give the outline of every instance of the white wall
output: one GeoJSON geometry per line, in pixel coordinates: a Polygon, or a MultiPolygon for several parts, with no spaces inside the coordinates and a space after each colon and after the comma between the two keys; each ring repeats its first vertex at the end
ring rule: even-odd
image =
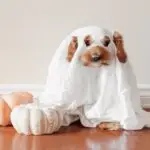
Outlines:
{"type": "Polygon", "coordinates": [[[125,40],[125,44],[136,74],[137,75],[138,83],[143,84],[150,84],[150,72],[149,68],[150,60],[150,37],[149,39],[150,31],[150,1],[148,0],[79,0],[73,1],[75,0],[0,0],[0,71],[0,84],[25,84],[23,83],[32,84],[44,84],[46,78],[48,65],[57,47],[65,36],[74,29],[86,25],[96,25],[112,29],[118,29],[124,34],[125,40]]]}

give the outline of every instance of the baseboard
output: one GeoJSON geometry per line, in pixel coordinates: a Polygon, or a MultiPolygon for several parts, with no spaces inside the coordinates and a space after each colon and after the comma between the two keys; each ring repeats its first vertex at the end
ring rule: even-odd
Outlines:
{"type": "Polygon", "coordinates": [[[140,84],[138,85],[140,92],[140,97],[142,105],[144,108],[150,108],[150,84],[140,84]]]}
{"type": "MultiPolygon", "coordinates": [[[[19,91],[26,91],[30,92],[35,96],[39,95],[39,93],[41,93],[43,91],[44,87],[44,85],[36,84],[0,84],[0,94],[12,92],[19,91]]],[[[143,107],[148,108],[150,108],[150,84],[139,84],[138,87],[139,87],[141,100],[143,107]]]]}

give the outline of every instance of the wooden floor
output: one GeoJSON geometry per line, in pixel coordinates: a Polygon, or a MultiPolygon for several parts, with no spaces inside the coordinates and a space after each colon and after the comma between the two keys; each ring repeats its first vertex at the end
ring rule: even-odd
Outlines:
{"type": "Polygon", "coordinates": [[[97,129],[87,129],[78,124],[74,124],[68,128],[60,129],[62,130],[58,133],[53,135],[35,136],[26,136],[17,134],[13,128],[11,127],[5,127],[7,128],[0,127],[0,150],[150,150],[150,129],[144,129],[140,131],[101,131],[97,129]]]}

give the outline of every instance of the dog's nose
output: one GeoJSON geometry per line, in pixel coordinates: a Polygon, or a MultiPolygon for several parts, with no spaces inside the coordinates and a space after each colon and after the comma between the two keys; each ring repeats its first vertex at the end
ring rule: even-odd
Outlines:
{"type": "Polygon", "coordinates": [[[92,61],[95,62],[99,61],[101,58],[101,56],[96,54],[93,54],[92,57],[92,61]]]}

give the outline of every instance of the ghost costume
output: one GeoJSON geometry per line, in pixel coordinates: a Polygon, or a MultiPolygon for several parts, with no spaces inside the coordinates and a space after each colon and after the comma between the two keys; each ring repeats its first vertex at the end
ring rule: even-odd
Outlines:
{"type": "Polygon", "coordinates": [[[141,129],[145,126],[150,127],[150,114],[141,109],[140,97],[135,76],[128,60],[124,64],[119,62],[116,56],[116,48],[113,39],[113,33],[105,29],[93,26],[89,27],[86,27],[75,30],[64,39],[57,50],[49,66],[47,81],[43,93],[39,97],[35,99],[33,104],[21,105],[13,110],[11,114],[11,120],[14,127],[19,133],[39,135],[40,134],[51,134],[57,131],[62,126],[69,126],[73,121],[79,120],[83,126],[93,128],[102,122],[120,122],[121,128],[129,130],[137,130],[141,129]],[[103,39],[106,34],[112,40],[107,48],[112,57],[110,65],[96,68],[90,67],[85,67],[79,59],[79,56],[87,49],[84,41],[85,35],[90,35],[93,40],[93,45],[103,46],[100,39],[103,39]],[[73,35],[78,37],[78,47],[71,62],[68,62],[66,58],[68,50],[68,46],[73,35]]]}

